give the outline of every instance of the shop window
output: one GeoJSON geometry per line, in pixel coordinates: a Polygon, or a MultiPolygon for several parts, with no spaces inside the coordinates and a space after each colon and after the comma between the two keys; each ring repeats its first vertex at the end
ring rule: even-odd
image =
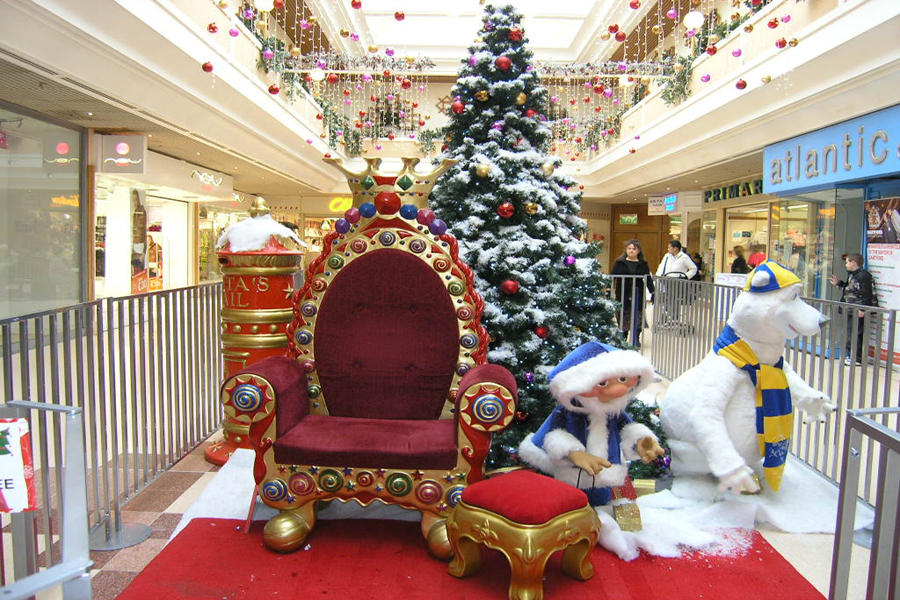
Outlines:
{"type": "Polygon", "coordinates": [[[304,258],[308,266],[311,261],[321,254],[325,235],[334,230],[334,225],[337,219],[333,218],[306,218],[304,222],[303,239],[309,246],[307,253],[304,258]]]}
{"type": "Polygon", "coordinates": [[[724,272],[747,272],[742,266],[752,268],[764,261],[767,257],[769,212],[769,203],[760,203],[746,206],[727,209],[725,213],[725,238],[724,243],[725,251],[724,272]],[[739,266],[734,266],[737,260],[739,266]]]}
{"type": "Polygon", "coordinates": [[[708,210],[703,212],[699,240],[700,238],[700,246],[699,250],[705,269],[705,274],[702,278],[706,281],[714,281],[716,272],[716,210],[708,210]]]}
{"type": "Polygon", "coordinates": [[[216,244],[218,239],[225,230],[233,224],[250,217],[248,213],[237,210],[231,210],[216,206],[201,205],[199,209],[198,251],[199,269],[199,282],[221,281],[222,277],[219,267],[218,258],[216,252],[216,244]]]}
{"type": "Polygon", "coordinates": [[[0,318],[4,318],[78,304],[83,300],[82,288],[81,205],[81,133],[45,122],[39,119],[0,107],[0,163],[5,166],[0,171],[0,257],[0,318]]]}

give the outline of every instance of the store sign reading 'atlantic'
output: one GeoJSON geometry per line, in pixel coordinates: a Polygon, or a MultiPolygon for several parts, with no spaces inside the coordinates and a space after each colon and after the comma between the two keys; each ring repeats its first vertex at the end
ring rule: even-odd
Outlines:
{"type": "Polygon", "coordinates": [[[884,176],[900,172],[900,105],[889,108],[766,147],[764,153],[764,192],[769,193],[779,193],[829,185],[847,181],[884,176]]]}

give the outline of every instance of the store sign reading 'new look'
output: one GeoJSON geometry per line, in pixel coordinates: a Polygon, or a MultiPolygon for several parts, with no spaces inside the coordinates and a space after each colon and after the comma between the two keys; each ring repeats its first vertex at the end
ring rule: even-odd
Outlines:
{"type": "Polygon", "coordinates": [[[900,105],[895,106],[766,147],[764,153],[764,192],[778,194],[810,188],[830,185],[845,181],[884,176],[900,172],[900,105]]]}

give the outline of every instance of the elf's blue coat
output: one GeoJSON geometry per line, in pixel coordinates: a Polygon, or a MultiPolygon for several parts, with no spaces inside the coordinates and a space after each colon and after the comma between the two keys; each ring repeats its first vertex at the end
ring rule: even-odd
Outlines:
{"type": "MultiPolygon", "coordinates": [[[[564,430],[573,436],[586,447],[590,423],[588,415],[569,411],[561,405],[557,405],[535,434],[529,439],[533,445],[542,450],[546,436],[549,432],[556,430],[564,430]]],[[[607,425],[608,461],[614,465],[622,464],[621,457],[621,432],[628,425],[633,423],[632,419],[624,412],[612,414],[607,417],[607,425]]],[[[609,503],[612,495],[610,486],[586,487],[587,482],[591,481],[592,476],[582,472],[578,487],[587,493],[591,506],[601,506],[609,503]]],[[[545,473],[550,476],[555,476],[555,473],[545,473]]]]}

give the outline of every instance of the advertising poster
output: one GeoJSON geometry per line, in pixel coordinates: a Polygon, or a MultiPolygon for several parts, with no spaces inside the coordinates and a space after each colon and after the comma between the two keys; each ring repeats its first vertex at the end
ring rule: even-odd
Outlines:
{"type": "Polygon", "coordinates": [[[29,429],[27,419],[0,419],[0,512],[6,513],[36,510],[36,494],[34,482],[34,473],[29,429]]]}
{"type": "Polygon", "coordinates": [[[144,190],[132,189],[131,194],[132,209],[131,220],[132,224],[131,283],[131,294],[147,292],[149,288],[149,274],[147,268],[147,252],[148,248],[147,241],[147,219],[145,195],[144,190]]]}
{"type": "MultiPolygon", "coordinates": [[[[893,309],[900,309],[900,240],[897,235],[900,230],[900,197],[882,199],[865,202],[867,248],[866,253],[868,269],[875,281],[875,291],[879,307],[893,309]]],[[[900,365],[900,326],[894,336],[894,354],[892,359],[887,358],[888,340],[883,338],[880,350],[882,360],[893,360],[893,365],[900,365]]],[[[886,322],[883,332],[886,338],[888,330],[886,322]]]]}

